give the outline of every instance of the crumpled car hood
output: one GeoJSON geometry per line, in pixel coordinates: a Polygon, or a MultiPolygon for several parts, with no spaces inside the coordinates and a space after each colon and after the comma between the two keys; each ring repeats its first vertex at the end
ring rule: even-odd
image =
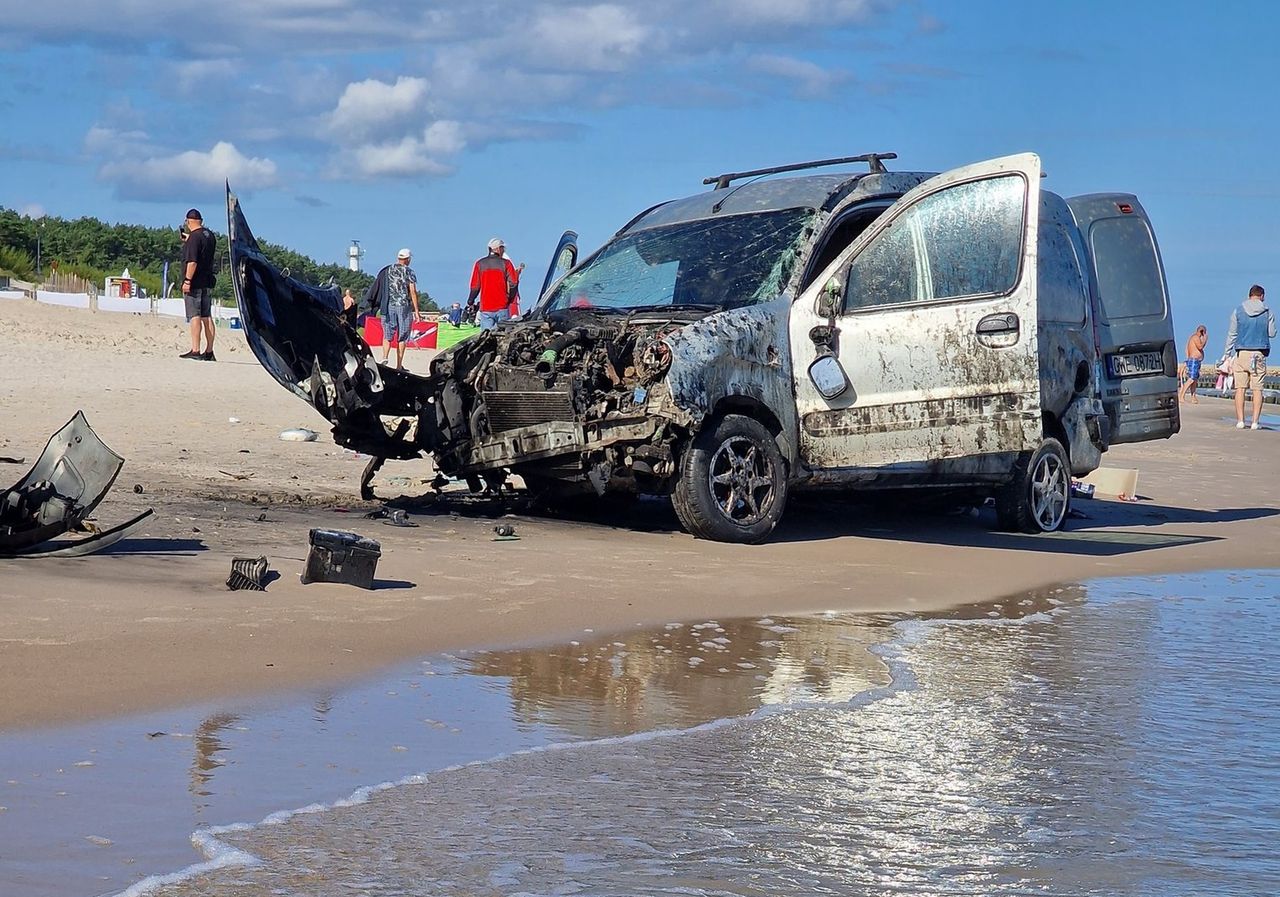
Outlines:
{"type": "Polygon", "coordinates": [[[248,225],[236,196],[227,188],[231,278],[245,336],[253,354],[276,381],[313,406],[333,425],[333,436],[339,444],[379,457],[410,458],[420,454],[417,448],[387,432],[380,416],[415,416],[425,380],[410,373],[381,368],[355,329],[354,313],[344,313],[337,286],[310,286],[290,276],[288,270],[275,267],[266,257],[248,225]]]}

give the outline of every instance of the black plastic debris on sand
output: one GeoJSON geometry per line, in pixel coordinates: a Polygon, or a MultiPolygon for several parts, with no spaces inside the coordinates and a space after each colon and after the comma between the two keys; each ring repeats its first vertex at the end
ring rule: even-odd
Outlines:
{"type": "Polygon", "coordinates": [[[265,591],[264,579],[268,571],[268,563],[265,556],[260,556],[256,558],[233,558],[231,573],[227,581],[228,590],[248,590],[265,591]]]}
{"type": "Polygon", "coordinates": [[[377,563],[381,553],[380,543],[352,532],[318,529],[311,529],[309,536],[311,547],[301,579],[303,584],[318,582],[344,583],[372,590],[377,563]]]}

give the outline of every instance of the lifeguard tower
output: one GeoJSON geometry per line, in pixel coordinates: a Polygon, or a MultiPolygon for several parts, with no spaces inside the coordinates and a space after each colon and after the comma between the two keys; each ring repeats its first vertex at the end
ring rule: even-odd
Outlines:
{"type": "Polygon", "coordinates": [[[140,287],[130,274],[129,269],[125,268],[120,276],[108,276],[104,282],[104,291],[103,295],[107,297],[123,299],[142,298],[143,293],[140,287]]]}

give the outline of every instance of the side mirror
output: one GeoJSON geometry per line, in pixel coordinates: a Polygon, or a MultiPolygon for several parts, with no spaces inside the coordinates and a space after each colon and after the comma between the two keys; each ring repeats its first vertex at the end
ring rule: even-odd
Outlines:
{"type": "Polygon", "coordinates": [[[839,397],[850,389],[851,384],[846,373],[836,356],[829,354],[818,356],[809,366],[808,373],[812,383],[823,398],[829,400],[839,397]]]}
{"type": "Polygon", "coordinates": [[[819,316],[833,320],[838,315],[841,305],[843,286],[841,279],[837,276],[832,276],[825,284],[818,298],[816,311],[819,316]]]}

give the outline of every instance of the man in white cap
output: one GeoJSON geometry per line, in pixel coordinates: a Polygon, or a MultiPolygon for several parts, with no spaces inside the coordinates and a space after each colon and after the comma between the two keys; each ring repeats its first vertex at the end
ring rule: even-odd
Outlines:
{"type": "Polygon", "coordinates": [[[398,251],[396,264],[389,266],[386,276],[386,313],[384,323],[383,364],[388,363],[391,341],[396,339],[396,368],[402,370],[404,351],[411,332],[413,322],[419,318],[419,297],[416,285],[416,274],[410,266],[411,252],[407,247],[398,251]]]}
{"type": "Polygon", "coordinates": [[[478,260],[473,267],[470,288],[469,303],[479,297],[477,321],[482,330],[493,329],[500,322],[508,318],[508,307],[518,287],[518,274],[511,262],[504,257],[504,241],[495,237],[488,242],[488,255],[478,260]]]}

